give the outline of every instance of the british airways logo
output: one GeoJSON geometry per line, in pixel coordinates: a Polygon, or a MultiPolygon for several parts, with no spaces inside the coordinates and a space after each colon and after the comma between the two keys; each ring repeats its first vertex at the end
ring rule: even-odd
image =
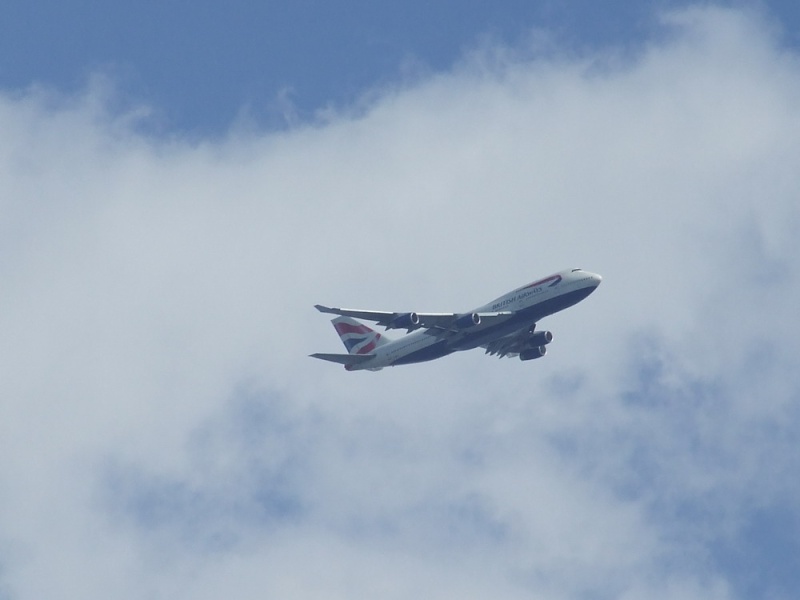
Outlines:
{"type": "Polygon", "coordinates": [[[553,287],[557,285],[561,282],[562,276],[557,274],[533,283],[521,289],[527,289],[539,286],[553,287]]]}
{"type": "Polygon", "coordinates": [[[356,334],[365,335],[371,333],[372,331],[370,328],[364,325],[354,325],[347,323],[338,323],[334,325],[335,329],[340,336],[351,334],[356,334]]]}
{"type": "Polygon", "coordinates": [[[504,299],[492,305],[492,311],[496,311],[512,304],[523,300],[531,296],[544,292],[546,288],[551,288],[557,286],[562,280],[562,276],[556,274],[523,287],[511,296],[504,299]]]}
{"type": "Polygon", "coordinates": [[[366,354],[374,350],[378,342],[381,338],[381,334],[376,332],[364,325],[353,325],[346,323],[336,323],[335,328],[347,349],[349,353],[366,354]]]}

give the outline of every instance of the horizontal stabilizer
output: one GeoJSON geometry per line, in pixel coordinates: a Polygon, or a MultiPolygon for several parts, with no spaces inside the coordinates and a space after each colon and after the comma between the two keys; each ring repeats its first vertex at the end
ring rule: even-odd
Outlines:
{"type": "Polygon", "coordinates": [[[346,366],[360,364],[368,361],[374,358],[375,354],[344,354],[316,353],[309,356],[328,361],[342,364],[346,366]]]}

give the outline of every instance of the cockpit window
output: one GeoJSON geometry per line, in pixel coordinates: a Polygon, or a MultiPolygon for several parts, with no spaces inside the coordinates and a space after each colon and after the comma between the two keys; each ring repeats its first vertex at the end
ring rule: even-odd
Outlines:
{"type": "Polygon", "coordinates": [[[572,272],[575,272],[580,271],[583,269],[577,268],[573,269],[572,268],[572,272]]]}

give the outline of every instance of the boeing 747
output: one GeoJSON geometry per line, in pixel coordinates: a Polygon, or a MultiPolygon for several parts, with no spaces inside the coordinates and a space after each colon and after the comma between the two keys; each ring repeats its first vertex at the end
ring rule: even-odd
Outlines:
{"type": "Polygon", "coordinates": [[[385,367],[430,361],[455,352],[482,347],[487,354],[503,357],[519,357],[523,362],[544,356],[553,337],[552,332],[536,330],[537,321],[576,304],[590,295],[599,285],[602,279],[599,275],[575,268],[562,271],[511,291],[487,304],[465,313],[390,312],[315,306],[320,312],[338,315],[332,321],[335,329],[347,349],[347,354],[315,353],[312,357],[343,364],[346,370],[379,370],[385,367]],[[392,340],[355,319],[371,321],[387,329],[406,329],[408,335],[392,340]]]}

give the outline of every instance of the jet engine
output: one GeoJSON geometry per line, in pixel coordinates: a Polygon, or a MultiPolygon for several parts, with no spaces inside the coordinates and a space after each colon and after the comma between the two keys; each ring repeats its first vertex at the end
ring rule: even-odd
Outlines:
{"type": "Polygon", "coordinates": [[[527,345],[531,347],[538,346],[543,346],[550,343],[553,339],[553,334],[549,331],[540,331],[531,334],[527,341],[527,345]]]}
{"type": "Polygon", "coordinates": [[[400,314],[387,324],[386,329],[406,329],[411,330],[415,328],[419,325],[420,320],[418,316],[414,311],[409,313],[404,313],[400,314]]]}
{"type": "Polygon", "coordinates": [[[526,361],[535,359],[543,357],[547,351],[546,346],[538,346],[538,347],[526,350],[525,350],[519,354],[520,361],[526,361]]]}
{"type": "Polygon", "coordinates": [[[479,325],[481,321],[480,315],[476,313],[470,313],[459,316],[455,321],[453,326],[457,329],[463,329],[479,325]]]}

